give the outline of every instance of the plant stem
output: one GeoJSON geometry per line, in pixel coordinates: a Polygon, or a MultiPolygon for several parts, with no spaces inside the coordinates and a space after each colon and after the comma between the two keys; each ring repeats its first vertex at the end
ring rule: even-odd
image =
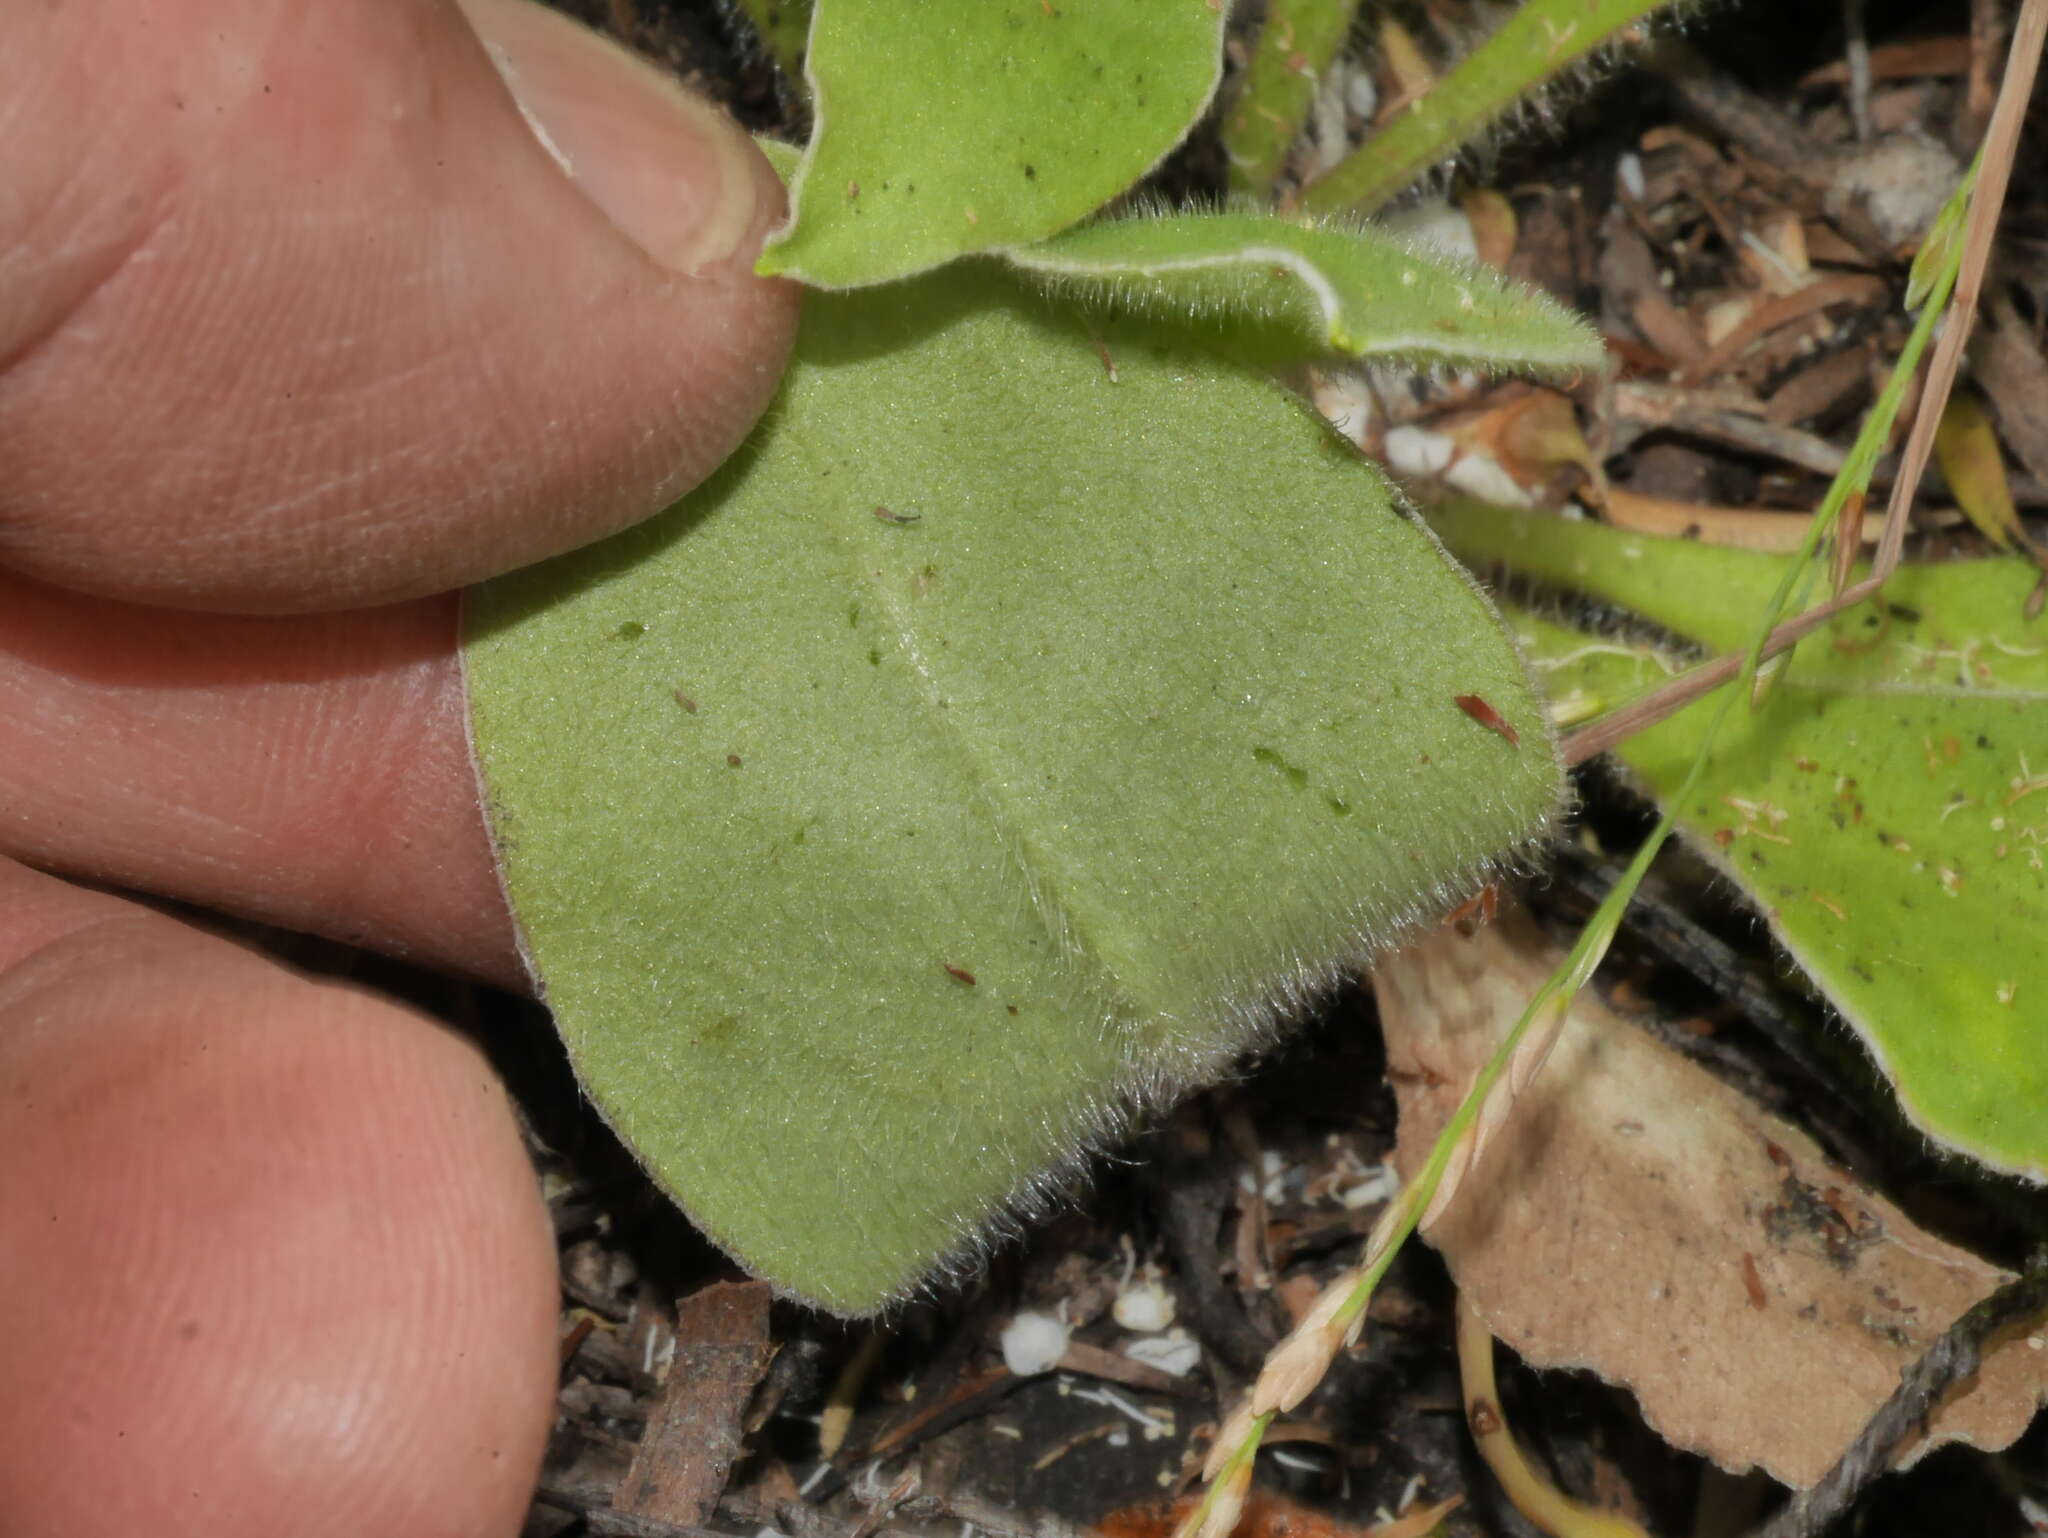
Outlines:
{"type": "Polygon", "coordinates": [[[1235,104],[1222,122],[1221,136],[1228,159],[1230,190],[1262,197],[1268,196],[1307,120],[1322,79],[1349,31],[1359,0],[1272,0],[1235,104]]]}
{"type": "Polygon", "coordinates": [[[1434,88],[1404,109],[1397,120],[1304,190],[1303,203],[1312,210],[1369,213],[1383,205],[1423,173],[1458,150],[1550,78],[1574,64],[1667,0],[1529,0],[1434,88]]]}

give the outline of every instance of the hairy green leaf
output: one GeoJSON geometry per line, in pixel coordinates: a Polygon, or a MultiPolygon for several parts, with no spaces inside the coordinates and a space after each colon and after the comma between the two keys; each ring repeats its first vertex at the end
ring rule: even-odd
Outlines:
{"type": "MultiPolygon", "coordinates": [[[[1868,1045],[1914,1123],[1939,1142],[2002,1170],[2048,1180],[2048,728],[2048,623],[2023,617],[2037,571],[2021,559],[1901,567],[1879,601],[1858,607],[1802,643],[1757,709],[1737,716],[1689,803],[1672,809],[1683,834],[1750,893],[1780,940],[1868,1045]]],[[[1623,533],[1603,526],[1463,505],[1441,510],[1437,527],[1463,556],[1632,607],[1676,633],[1724,650],[1739,646],[1785,569],[1781,558],[1623,533]]],[[[1555,696],[1614,703],[1665,676],[1657,656],[1528,617],[1517,622],[1555,696]]],[[[1662,800],[1683,780],[1713,705],[1710,698],[1627,740],[1616,755],[1634,779],[1662,800]]]]}
{"type": "Polygon", "coordinates": [[[1200,327],[1237,355],[1268,362],[1332,356],[1557,373],[1604,366],[1604,345],[1593,329],[1547,296],[1483,268],[1453,262],[1366,228],[1248,211],[1109,218],[1005,255],[1062,298],[1200,327]]]}
{"type": "Polygon", "coordinates": [[[1224,5],[1212,0],[983,0],[971,5],[931,5],[915,0],[819,0],[806,66],[813,88],[816,126],[796,180],[792,223],[761,258],[760,270],[828,288],[873,284],[924,270],[966,253],[1032,242],[1076,223],[1131,187],[1181,140],[1203,110],[1219,79],[1224,5]]]}
{"type": "Polygon", "coordinates": [[[1165,343],[1134,322],[1087,329],[986,266],[810,303],[785,393],[749,446],[680,507],[610,543],[487,584],[471,600],[467,654],[476,741],[511,901],[584,1084],[625,1139],[717,1242],[794,1293],[842,1311],[870,1311],[971,1250],[1141,1106],[1225,1065],[1314,990],[1545,829],[1561,785],[1549,727],[1499,621],[1362,459],[1268,383],[1165,343]],[[1493,730],[1459,696],[1480,696],[1507,723],[1493,730]]]}
{"type": "Polygon", "coordinates": [[[1670,0],[1526,0],[1512,11],[1496,31],[1428,92],[1409,104],[1394,120],[1333,169],[1303,190],[1303,202],[1310,208],[1368,213],[1378,209],[1425,173],[1455,153],[1549,81],[1670,0]]]}

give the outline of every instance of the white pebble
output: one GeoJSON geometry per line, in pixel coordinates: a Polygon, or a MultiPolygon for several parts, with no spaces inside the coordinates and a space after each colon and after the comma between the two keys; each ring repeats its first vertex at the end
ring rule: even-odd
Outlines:
{"type": "Polygon", "coordinates": [[[1051,1370],[1066,1352],[1070,1333],[1065,1322],[1051,1315],[1028,1311],[1018,1313],[1000,1334],[1000,1345],[1006,1367],[1016,1376],[1034,1376],[1051,1370]]]}
{"type": "Polygon", "coordinates": [[[1368,71],[1360,69],[1350,75],[1344,87],[1345,103],[1351,114],[1363,122],[1370,123],[1376,115],[1379,104],[1377,85],[1368,71]]]}
{"type": "Polygon", "coordinates": [[[1176,1328],[1162,1335],[1148,1336],[1128,1342],[1122,1348],[1123,1355],[1176,1377],[1187,1376],[1201,1361],[1201,1346],[1185,1330],[1176,1328]]]}
{"type": "Polygon", "coordinates": [[[1383,440],[1383,450],[1388,467],[1398,474],[1412,476],[1433,476],[1442,473],[1451,463],[1456,451],[1456,443],[1446,435],[1411,425],[1403,425],[1387,430],[1383,440]]]}
{"type": "Polygon", "coordinates": [[[1617,179],[1628,198],[1640,202],[1646,195],[1646,181],[1642,162],[1639,156],[1633,152],[1626,152],[1619,157],[1616,167],[1617,179]]]}
{"type": "Polygon", "coordinates": [[[1375,226],[1382,232],[1439,254],[1470,262],[1478,260],[1476,235],[1469,217],[1447,201],[1429,201],[1399,210],[1375,220],[1375,226]]]}
{"type": "Polygon", "coordinates": [[[1157,1278],[1140,1278],[1120,1290],[1115,1299],[1112,1310],[1115,1321],[1123,1328],[1138,1334],[1153,1334],[1164,1330],[1172,1324],[1175,1314],[1175,1300],[1157,1278]]]}
{"type": "Polygon", "coordinates": [[[1457,460],[1443,476],[1445,484],[1479,500],[1507,506],[1531,506],[1534,499],[1496,461],[1485,455],[1468,453],[1457,460]]]}

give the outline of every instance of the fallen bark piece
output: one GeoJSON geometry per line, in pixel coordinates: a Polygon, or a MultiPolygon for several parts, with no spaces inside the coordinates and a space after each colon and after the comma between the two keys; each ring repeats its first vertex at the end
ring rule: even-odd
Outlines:
{"type": "MultiPolygon", "coordinates": [[[[1535,1366],[1587,1369],[1634,1392],[1652,1428],[1736,1473],[1756,1466],[1801,1489],[1819,1480],[1898,1383],[1901,1370],[1966,1309],[2008,1279],[2008,1274],[1920,1230],[1893,1205],[1828,1165],[1813,1141],[1585,996],[1574,1006],[1552,1056],[1484,1148],[1456,1200],[1427,1233],[1493,1333],[1535,1366]]],[[[1468,938],[1443,930],[1387,960],[1374,977],[1401,1116],[1396,1162],[1412,1178],[1476,1072],[1561,956],[1519,910],[1468,938]]],[[[1976,1384],[1935,1414],[1927,1434],[1901,1448],[1901,1465],[1950,1440],[1996,1451],[2020,1435],[2048,1390],[2048,1349],[2021,1336],[1988,1351],[1976,1384]]]]}
{"type": "Polygon", "coordinates": [[[774,1354],[768,1331],[771,1289],[766,1282],[714,1283],[679,1301],[675,1355],[661,1396],[614,1501],[615,1510],[685,1526],[700,1526],[710,1519],[740,1449],[743,1417],[748,1401],[774,1354]]]}

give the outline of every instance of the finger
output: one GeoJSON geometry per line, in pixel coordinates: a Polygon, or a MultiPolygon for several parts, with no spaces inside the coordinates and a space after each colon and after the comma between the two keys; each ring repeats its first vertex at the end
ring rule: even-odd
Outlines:
{"type": "Polygon", "coordinates": [[[0,852],[51,869],[169,895],[519,986],[524,980],[469,761],[452,595],[352,614],[263,618],[171,613],[64,593],[0,572],[0,852]]]}
{"type": "Polygon", "coordinates": [[[386,1533],[462,1538],[515,1534],[545,1440],[553,1397],[554,1269],[549,1229],[507,1103],[475,1049],[429,1022],[357,990],[305,981],[238,947],[121,902],[0,862],[0,1248],[0,1300],[9,1321],[7,1373],[0,1375],[0,1510],[22,1538],[241,1538],[386,1533]]]}
{"type": "Polygon", "coordinates": [[[6,153],[0,208],[0,561],[55,584],[151,603],[257,612],[339,608],[437,592],[583,543],[657,510],[703,477],[734,447],[771,396],[794,329],[794,290],[751,276],[751,259],[783,206],[774,173],[733,125],[621,50],[522,0],[404,0],[165,0],[145,10],[116,5],[30,6],[11,19],[0,68],[6,153]]]}

